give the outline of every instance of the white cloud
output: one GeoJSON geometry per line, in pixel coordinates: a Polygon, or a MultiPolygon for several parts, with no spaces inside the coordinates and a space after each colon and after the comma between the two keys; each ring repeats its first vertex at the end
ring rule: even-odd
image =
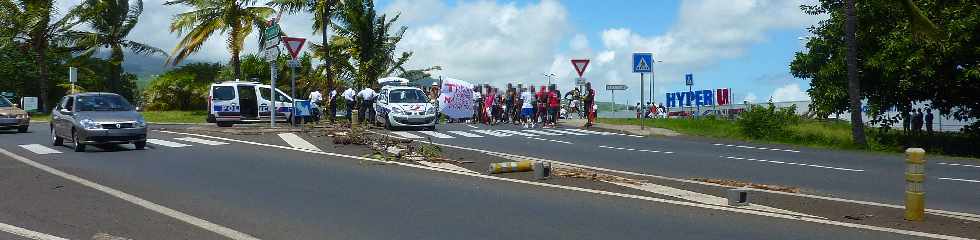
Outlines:
{"type": "Polygon", "coordinates": [[[802,91],[799,84],[792,84],[786,85],[779,88],[775,89],[772,95],[772,100],[775,102],[800,101],[809,101],[810,99],[809,95],[804,91],[802,91]]]}
{"type": "Polygon", "coordinates": [[[756,103],[758,99],[758,97],[753,93],[748,93],[743,100],[743,102],[756,103]]]}
{"type": "Polygon", "coordinates": [[[616,52],[614,51],[603,51],[605,52],[600,53],[597,58],[598,63],[607,63],[612,61],[615,60],[616,52]]]}
{"type": "Polygon", "coordinates": [[[570,46],[572,50],[577,51],[586,51],[588,48],[588,40],[586,36],[582,34],[576,34],[572,39],[570,43],[570,46]]]}

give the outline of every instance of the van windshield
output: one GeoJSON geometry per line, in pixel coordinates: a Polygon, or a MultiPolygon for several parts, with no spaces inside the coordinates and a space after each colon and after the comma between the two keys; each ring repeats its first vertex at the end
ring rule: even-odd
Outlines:
{"type": "Polygon", "coordinates": [[[427,103],[428,99],[425,93],[420,90],[416,89],[399,89],[395,90],[391,90],[389,94],[389,98],[391,103],[427,103]]]}
{"type": "Polygon", "coordinates": [[[212,90],[212,99],[215,100],[233,100],[235,97],[235,91],[233,87],[229,86],[214,86],[212,90]]]}
{"type": "Polygon", "coordinates": [[[75,108],[78,111],[132,111],[132,107],[127,100],[117,95],[82,95],[77,97],[75,108]]]}

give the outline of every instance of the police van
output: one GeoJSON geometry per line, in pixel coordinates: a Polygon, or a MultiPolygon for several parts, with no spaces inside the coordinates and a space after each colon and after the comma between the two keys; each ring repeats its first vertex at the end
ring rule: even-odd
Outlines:
{"type": "Polygon", "coordinates": [[[379,92],[374,104],[375,111],[377,115],[376,120],[378,125],[382,125],[387,129],[392,129],[400,127],[417,127],[429,130],[434,130],[437,118],[437,109],[435,105],[430,103],[429,99],[426,93],[419,88],[407,86],[408,80],[384,78],[379,80],[379,84],[383,86],[379,92]]]}
{"type": "Polygon", "coordinates": [[[272,106],[272,96],[270,85],[254,82],[230,81],[212,84],[209,91],[208,104],[209,112],[207,122],[216,124],[221,127],[229,127],[237,123],[245,123],[266,122],[270,121],[270,108],[275,109],[275,121],[287,121],[291,119],[293,99],[276,88],[275,106],[272,106]]]}

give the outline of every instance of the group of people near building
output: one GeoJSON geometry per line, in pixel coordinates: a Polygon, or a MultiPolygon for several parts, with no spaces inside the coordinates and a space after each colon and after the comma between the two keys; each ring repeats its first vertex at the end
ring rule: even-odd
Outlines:
{"type": "Polygon", "coordinates": [[[645,106],[641,106],[641,103],[638,102],[635,107],[636,113],[636,118],[666,118],[668,115],[668,110],[662,103],[658,104],[654,104],[648,101],[645,106]]]}
{"type": "Polygon", "coordinates": [[[933,126],[934,116],[930,108],[919,108],[915,109],[912,109],[911,112],[906,112],[902,114],[903,124],[904,131],[913,135],[920,135],[923,131],[923,127],[925,127],[926,132],[930,134],[933,132],[933,126]]]}
{"type": "Polygon", "coordinates": [[[546,128],[557,127],[559,119],[572,113],[583,112],[577,109],[583,104],[589,120],[586,125],[590,126],[594,121],[595,93],[590,84],[586,84],[586,89],[584,94],[578,88],[566,93],[567,104],[563,109],[562,96],[556,85],[534,87],[509,84],[502,89],[486,85],[474,88],[473,98],[474,104],[474,115],[470,122],[477,122],[489,125],[508,124],[521,125],[525,128],[533,128],[539,126],[546,128]]]}

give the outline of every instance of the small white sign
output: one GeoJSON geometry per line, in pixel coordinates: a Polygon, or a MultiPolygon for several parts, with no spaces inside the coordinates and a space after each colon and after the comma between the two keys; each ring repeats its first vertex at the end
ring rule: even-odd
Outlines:
{"type": "Polygon", "coordinates": [[[22,108],[24,111],[33,112],[38,110],[38,98],[36,97],[23,97],[21,100],[22,104],[22,108]]]}
{"type": "Polygon", "coordinates": [[[72,83],[76,83],[77,81],[78,69],[74,67],[69,67],[69,82],[72,83]]]}
{"type": "Polygon", "coordinates": [[[580,78],[582,77],[576,79],[576,85],[584,85],[589,82],[584,78],[580,78]]]}
{"type": "Polygon", "coordinates": [[[300,61],[298,60],[292,59],[287,61],[288,67],[293,68],[298,68],[300,65],[300,61]]]}

